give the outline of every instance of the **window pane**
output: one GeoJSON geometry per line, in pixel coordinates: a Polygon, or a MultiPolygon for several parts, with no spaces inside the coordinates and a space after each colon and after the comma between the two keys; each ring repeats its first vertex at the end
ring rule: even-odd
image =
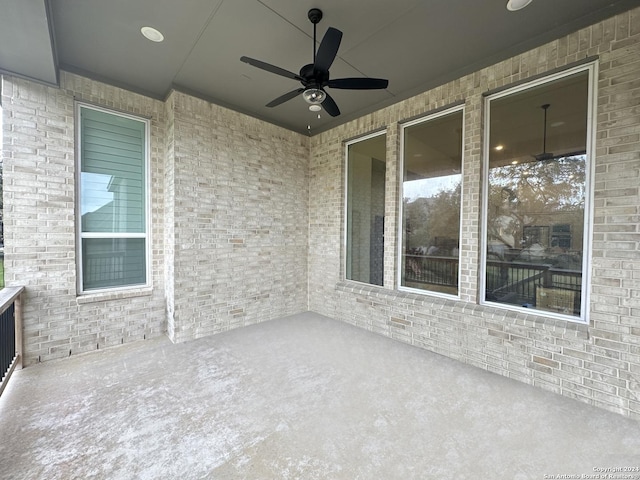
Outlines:
{"type": "Polygon", "coordinates": [[[403,212],[402,276],[400,285],[412,288],[457,295],[458,290],[459,248],[462,150],[462,111],[458,111],[404,129],[403,212]]]}
{"type": "Polygon", "coordinates": [[[347,240],[346,263],[346,278],[375,285],[383,285],[383,247],[385,194],[386,156],[386,136],[380,135],[348,146],[347,171],[347,240]]]}
{"type": "Polygon", "coordinates": [[[82,232],[130,232],[143,233],[145,229],[145,127],[143,122],[82,107],[81,170],[81,198],[82,232]]]}
{"type": "Polygon", "coordinates": [[[83,276],[83,289],[86,290],[142,284],[146,284],[146,265],[145,238],[130,238],[106,239],[84,238],[82,242],[83,276]]]}
{"type": "Polygon", "coordinates": [[[80,189],[78,210],[81,224],[81,261],[80,272],[83,280],[82,291],[147,284],[146,196],[147,154],[146,150],[147,132],[147,122],[125,116],[80,105],[79,134],[80,189]]]}
{"type": "Polygon", "coordinates": [[[490,101],[490,143],[487,222],[486,300],[572,315],[580,316],[583,262],[583,241],[585,204],[588,75],[586,71],[521,92],[490,101]]]}

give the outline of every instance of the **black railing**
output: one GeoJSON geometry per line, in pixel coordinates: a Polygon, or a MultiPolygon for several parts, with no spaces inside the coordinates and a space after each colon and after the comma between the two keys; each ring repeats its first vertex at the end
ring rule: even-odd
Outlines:
{"type": "Polygon", "coordinates": [[[549,270],[550,265],[536,265],[525,263],[508,262],[498,261],[487,261],[486,274],[486,289],[488,300],[497,300],[508,298],[516,300],[516,303],[534,303],[536,285],[543,285],[545,273],[549,270]]]}
{"type": "Polygon", "coordinates": [[[22,333],[21,310],[20,295],[25,287],[11,287],[0,290],[0,373],[1,377],[0,390],[0,395],[5,388],[9,378],[14,369],[22,367],[22,333]]]}
{"type": "MultiPolygon", "coordinates": [[[[536,307],[544,310],[559,311],[556,300],[553,305],[545,305],[539,302],[541,292],[546,288],[545,301],[554,295],[566,297],[564,301],[572,304],[562,310],[566,313],[580,315],[582,276],[581,271],[557,268],[547,264],[536,264],[521,262],[494,261],[488,260],[486,266],[486,300],[528,307],[536,307]]],[[[417,283],[451,287],[458,287],[458,258],[410,254],[404,257],[404,280],[408,283],[417,283]]]]}
{"type": "Polygon", "coordinates": [[[106,285],[112,285],[119,280],[122,280],[125,276],[125,252],[109,252],[105,253],[85,255],[84,279],[85,285],[90,285],[93,287],[98,287],[106,285]]]}
{"type": "Polygon", "coordinates": [[[16,354],[15,331],[15,304],[11,303],[7,308],[0,316],[0,371],[3,377],[13,362],[16,354]]]}
{"type": "Polygon", "coordinates": [[[561,269],[545,264],[534,264],[514,262],[492,261],[487,261],[486,276],[486,300],[523,306],[533,306],[544,309],[552,309],[538,304],[540,289],[555,289],[555,294],[567,293],[572,299],[568,313],[579,315],[580,311],[582,282],[582,273],[577,270],[561,269]]]}
{"type": "Polygon", "coordinates": [[[443,257],[420,255],[415,255],[405,255],[405,280],[408,282],[422,283],[443,286],[448,286],[457,287],[458,283],[458,259],[450,257],[443,257]]]}

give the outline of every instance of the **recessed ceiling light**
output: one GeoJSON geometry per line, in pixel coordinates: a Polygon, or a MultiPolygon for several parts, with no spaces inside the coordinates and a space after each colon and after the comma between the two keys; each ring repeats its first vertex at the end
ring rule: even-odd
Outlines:
{"type": "Polygon", "coordinates": [[[522,9],[529,5],[532,1],[533,0],[509,0],[506,7],[509,11],[517,11],[522,9]]]}
{"type": "Polygon", "coordinates": [[[519,162],[516,160],[515,160],[510,163],[513,165],[517,165],[519,162]]]}
{"type": "Polygon", "coordinates": [[[550,126],[554,128],[557,127],[564,125],[566,123],[563,121],[558,121],[550,124],[550,126]]]}
{"type": "Polygon", "coordinates": [[[163,34],[156,29],[152,27],[150,27],[146,26],[141,28],[141,32],[145,37],[151,41],[156,42],[161,42],[165,39],[164,38],[163,34]]]}
{"type": "Polygon", "coordinates": [[[497,145],[495,148],[496,151],[500,151],[504,149],[504,146],[502,145],[497,145]]]}
{"type": "Polygon", "coordinates": [[[318,104],[313,104],[309,105],[309,110],[313,112],[316,112],[321,110],[321,106],[318,104]]]}

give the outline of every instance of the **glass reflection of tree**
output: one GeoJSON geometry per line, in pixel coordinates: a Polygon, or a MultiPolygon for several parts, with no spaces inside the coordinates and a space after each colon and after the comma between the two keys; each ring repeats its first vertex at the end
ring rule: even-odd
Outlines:
{"type": "Polygon", "coordinates": [[[550,224],[562,219],[562,223],[567,223],[578,226],[577,232],[582,229],[584,210],[585,186],[585,155],[575,155],[548,160],[504,165],[491,168],[489,173],[488,244],[488,253],[502,258],[509,250],[522,248],[524,226],[550,224]]]}
{"type": "MultiPolygon", "coordinates": [[[[459,179],[455,186],[440,189],[435,195],[428,197],[420,197],[412,201],[404,199],[406,246],[408,251],[414,248],[424,247],[434,244],[436,237],[448,238],[457,240],[459,236],[459,228],[461,184],[459,179]]],[[[447,252],[448,256],[453,252],[447,252]]]]}

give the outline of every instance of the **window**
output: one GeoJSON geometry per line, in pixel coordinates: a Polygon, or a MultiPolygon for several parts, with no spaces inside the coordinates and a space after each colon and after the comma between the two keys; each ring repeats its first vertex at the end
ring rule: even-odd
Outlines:
{"type": "Polygon", "coordinates": [[[590,136],[592,66],[586,66],[528,86],[523,86],[488,97],[486,110],[488,130],[486,153],[487,158],[485,204],[484,301],[516,308],[533,308],[574,320],[584,321],[585,271],[586,266],[587,202],[588,155],[590,136]]]}
{"type": "Polygon", "coordinates": [[[347,145],[346,228],[346,279],[383,286],[384,262],[384,223],[386,160],[386,135],[377,134],[347,145]]]}
{"type": "Polygon", "coordinates": [[[148,162],[148,121],[126,115],[111,112],[88,105],[78,104],[79,133],[78,137],[79,177],[79,275],[80,291],[84,292],[102,289],[146,285],[148,281],[148,204],[147,200],[148,162]]]}
{"type": "Polygon", "coordinates": [[[462,164],[463,108],[453,108],[403,126],[402,221],[401,225],[400,286],[409,289],[454,295],[458,294],[462,164]]]}

